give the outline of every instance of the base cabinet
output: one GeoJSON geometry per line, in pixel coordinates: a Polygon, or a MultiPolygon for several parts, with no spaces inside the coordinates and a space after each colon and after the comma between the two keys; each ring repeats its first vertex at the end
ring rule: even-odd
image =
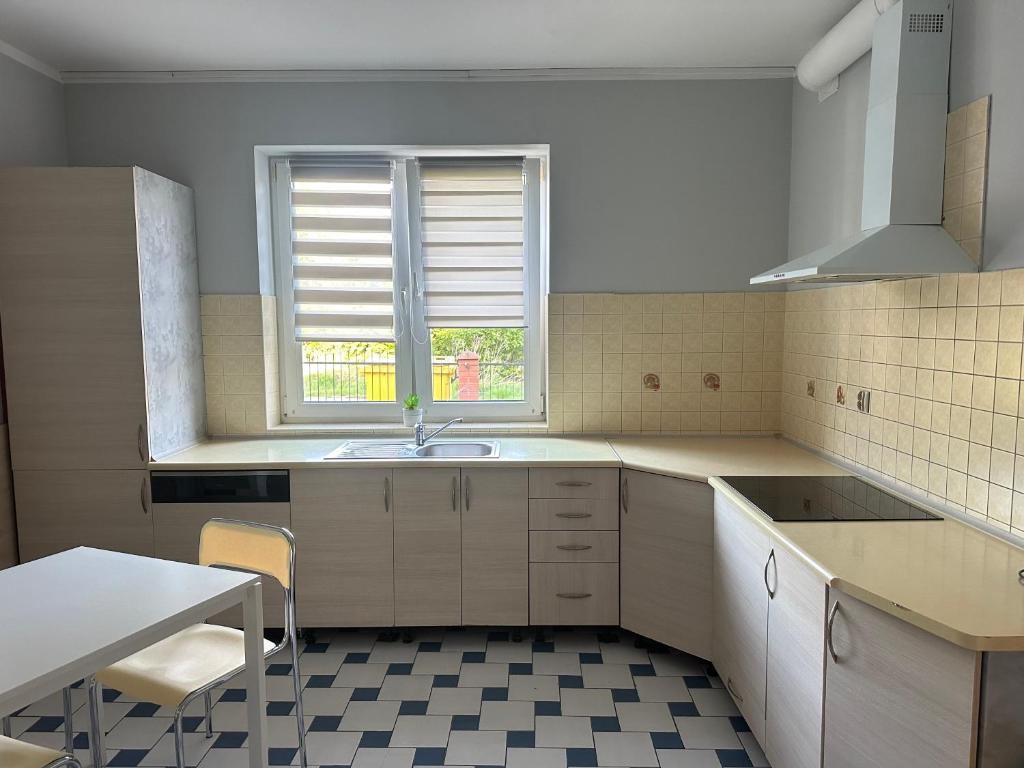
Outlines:
{"type": "Polygon", "coordinates": [[[400,626],[440,626],[459,625],[462,621],[462,567],[461,519],[462,509],[461,477],[459,469],[397,468],[394,472],[394,558],[395,623],[400,626]]]}
{"type": "Polygon", "coordinates": [[[641,635],[703,658],[712,656],[712,582],[714,525],[713,492],[706,483],[673,478],[625,469],[622,482],[621,531],[621,626],[641,635]]]}
{"type": "Polygon", "coordinates": [[[68,470],[46,471],[24,470],[14,473],[20,557],[25,562],[79,546],[86,546],[148,556],[154,555],[154,533],[148,470],[68,470]]]}
{"type": "Polygon", "coordinates": [[[462,569],[461,576],[462,624],[467,625],[526,625],[529,617],[528,469],[492,469],[468,468],[461,471],[462,493],[462,569]]]}
{"type": "Polygon", "coordinates": [[[825,707],[824,768],[964,768],[975,764],[975,709],[980,678],[980,654],[947,642],[845,594],[833,590],[829,610],[835,612],[830,639],[836,655],[827,658],[825,707]]]}
{"type": "Polygon", "coordinates": [[[303,627],[328,627],[393,626],[395,621],[394,544],[394,498],[391,469],[329,470],[328,469],[293,470],[290,474],[292,530],[296,538],[297,556],[297,609],[299,625],[303,627]]]}

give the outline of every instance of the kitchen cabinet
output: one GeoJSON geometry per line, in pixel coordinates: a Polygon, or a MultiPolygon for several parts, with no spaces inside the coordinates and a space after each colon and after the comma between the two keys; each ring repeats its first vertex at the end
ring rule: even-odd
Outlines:
{"type": "Polygon", "coordinates": [[[834,589],[829,599],[831,622],[831,647],[836,653],[827,657],[824,738],[824,768],[964,768],[975,764],[975,710],[980,677],[980,654],[958,647],[834,589]]]}
{"type": "Polygon", "coordinates": [[[466,625],[527,625],[529,618],[528,469],[512,469],[464,468],[461,472],[462,493],[461,536],[462,560],[461,579],[462,623],[466,625]]]}
{"type": "Polygon", "coordinates": [[[462,620],[461,591],[462,587],[461,566],[462,561],[461,542],[461,477],[459,468],[447,469],[402,467],[394,469],[394,545],[395,623],[400,626],[440,626],[459,625],[462,620]]]}
{"type": "Polygon", "coordinates": [[[13,469],[18,470],[142,469],[150,461],[205,439],[205,402],[192,192],[188,188],[138,168],[25,168],[0,170],[0,308],[13,469]]]}
{"type": "Polygon", "coordinates": [[[23,470],[14,472],[15,500],[18,511],[18,532],[21,557],[25,562],[78,546],[87,546],[149,556],[154,556],[154,532],[148,472],[144,470],[73,470],[39,471],[23,470]],[[22,510],[32,510],[32,514],[24,514],[22,510]]]}
{"type": "Polygon", "coordinates": [[[614,625],[619,623],[619,588],[617,563],[542,563],[532,562],[530,566],[530,620],[533,625],[614,625]]]}
{"type": "Polygon", "coordinates": [[[770,592],[767,638],[765,750],[771,764],[791,768],[821,768],[822,714],[824,691],[824,633],[827,603],[827,590],[823,576],[777,540],[773,539],[767,581],[770,592]]]}
{"type": "Polygon", "coordinates": [[[621,529],[621,626],[638,634],[703,658],[712,656],[712,570],[714,535],[714,494],[707,484],[624,469],[622,485],[621,529]]]}
{"type": "MultiPolygon", "coordinates": [[[[207,521],[217,516],[287,527],[291,525],[289,503],[154,503],[152,507],[153,524],[154,553],[157,558],[197,564],[201,529],[207,521]]],[[[274,577],[263,577],[262,582],[264,626],[279,628],[284,627],[284,590],[274,577]]],[[[241,606],[211,617],[209,622],[242,628],[241,606]]]]}
{"type": "Polygon", "coordinates": [[[713,638],[712,659],[718,672],[759,743],[765,745],[765,719],[768,607],[769,597],[765,582],[765,574],[771,552],[769,532],[718,492],[714,499],[713,616],[713,638]]]}
{"type": "Polygon", "coordinates": [[[393,626],[395,622],[394,540],[394,498],[391,469],[326,469],[295,470],[291,472],[291,522],[297,550],[297,609],[299,625],[305,627],[393,626]]]}

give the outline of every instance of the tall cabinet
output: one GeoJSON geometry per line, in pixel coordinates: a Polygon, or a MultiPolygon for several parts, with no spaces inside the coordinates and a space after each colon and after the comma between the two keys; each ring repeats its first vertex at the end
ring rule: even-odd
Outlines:
{"type": "Polygon", "coordinates": [[[19,543],[23,561],[81,544],[153,554],[153,526],[146,468],[149,461],[191,445],[206,436],[193,199],[189,188],[138,168],[41,168],[0,170],[0,305],[19,543]],[[96,521],[95,511],[103,510],[102,531],[96,521]]]}

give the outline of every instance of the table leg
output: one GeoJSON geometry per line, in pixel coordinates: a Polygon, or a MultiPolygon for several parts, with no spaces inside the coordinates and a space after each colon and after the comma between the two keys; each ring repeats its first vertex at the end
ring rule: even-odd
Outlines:
{"type": "Polygon", "coordinates": [[[88,703],[90,719],[89,744],[94,768],[102,768],[106,765],[105,744],[105,730],[103,721],[102,686],[94,677],[89,677],[86,682],[88,690],[88,703]]]}
{"type": "Polygon", "coordinates": [[[263,637],[262,592],[260,583],[256,582],[247,588],[243,602],[244,643],[245,653],[245,676],[247,692],[247,707],[249,731],[248,745],[249,763],[250,768],[266,768],[267,754],[266,696],[263,637]]]}

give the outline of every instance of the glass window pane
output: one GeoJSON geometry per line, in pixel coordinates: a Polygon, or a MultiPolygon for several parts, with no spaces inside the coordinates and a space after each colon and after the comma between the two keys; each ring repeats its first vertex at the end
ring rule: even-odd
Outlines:
{"type": "Polygon", "coordinates": [[[308,342],[302,342],[303,398],[308,403],[371,402],[396,402],[396,363],[394,342],[308,342]]]}
{"type": "Polygon", "coordinates": [[[432,383],[433,399],[438,402],[447,401],[521,401],[525,399],[525,369],[524,350],[525,330],[521,328],[431,328],[432,383]]]}

